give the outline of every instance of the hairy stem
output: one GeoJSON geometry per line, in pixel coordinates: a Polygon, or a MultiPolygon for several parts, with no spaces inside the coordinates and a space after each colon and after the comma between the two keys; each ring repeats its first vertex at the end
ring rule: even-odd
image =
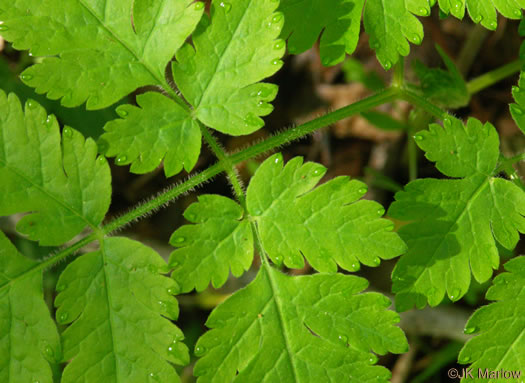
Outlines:
{"type": "Polygon", "coordinates": [[[140,218],[174,200],[182,194],[187,192],[211,179],[223,171],[222,164],[215,164],[202,172],[198,173],[191,177],[186,181],[163,192],[156,197],[136,207],[132,210],[109,223],[102,228],[105,235],[107,235],[140,218]]]}
{"type": "Polygon", "coordinates": [[[228,178],[233,188],[235,196],[244,208],[246,207],[245,198],[245,193],[240,180],[236,172],[234,165],[228,156],[215,138],[211,133],[207,127],[201,125],[201,129],[204,139],[211,149],[219,161],[227,175],[228,178]]]}
{"type": "MultiPolygon", "coordinates": [[[[387,89],[351,105],[339,109],[297,127],[284,131],[279,134],[228,157],[217,144],[215,149],[219,148],[222,153],[222,161],[197,174],[193,175],[186,181],[163,192],[154,198],[139,205],[127,213],[117,218],[100,229],[106,236],[156,210],[174,200],[181,195],[204,183],[224,171],[225,159],[232,166],[297,140],[317,130],[330,125],[340,120],[395,100],[399,98],[399,91],[395,89],[387,89]]],[[[69,255],[97,239],[97,234],[92,234],[64,250],[49,258],[38,266],[38,271],[52,266],[69,255]]],[[[212,138],[208,143],[213,150],[215,140],[208,131],[207,136],[212,138]]],[[[240,183],[234,189],[236,194],[242,190],[240,183]]]]}
{"type": "Polygon", "coordinates": [[[384,104],[394,101],[399,98],[399,90],[390,88],[355,103],[326,114],[320,117],[299,126],[291,128],[282,132],[248,148],[230,156],[231,161],[235,164],[257,156],[264,153],[269,152],[306,136],[321,128],[326,127],[346,118],[384,104]]]}

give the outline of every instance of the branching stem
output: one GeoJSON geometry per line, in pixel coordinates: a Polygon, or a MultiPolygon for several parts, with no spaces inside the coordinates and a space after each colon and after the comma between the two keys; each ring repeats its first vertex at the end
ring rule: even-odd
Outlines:
{"type": "MultiPolygon", "coordinates": [[[[328,113],[320,117],[299,126],[288,129],[276,135],[236,153],[229,155],[222,149],[209,130],[205,127],[201,127],[204,138],[220,162],[192,176],[184,182],[165,191],[148,201],[139,205],[127,213],[117,218],[103,227],[98,231],[87,236],[69,247],[46,259],[26,274],[47,269],[94,241],[102,235],[109,235],[127,225],[171,202],[181,195],[204,183],[224,171],[232,184],[237,199],[245,206],[245,194],[241,183],[235,171],[234,165],[263,154],[267,153],[344,119],[387,103],[402,99],[411,103],[439,119],[446,117],[447,113],[413,91],[409,90],[404,84],[403,73],[404,67],[401,63],[396,69],[393,86],[355,103],[328,113]]],[[[522,61],[518,60],[470,81],[468,85],[469,92],[473,94],[518,71],[521,67],[522,61]]],[[[505,168],[525,159],[525,154],[505,160],[505,168]]],[[[178,98],[173,89],[166,89],[172,98],[178,98]]],[[[256,227],[252,228],[257,231],[256,227]]],[[[264,257],[261,253],[264,262],[264,257]]]]}

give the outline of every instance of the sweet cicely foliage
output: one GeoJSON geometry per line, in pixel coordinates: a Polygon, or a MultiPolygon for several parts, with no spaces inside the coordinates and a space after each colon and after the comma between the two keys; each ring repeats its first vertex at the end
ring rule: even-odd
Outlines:
{"type": "Polygon", "coordinates": [[[398,193],[388,213],[393,217],[412,222],[399,231],[410,249],[398,262],[393,273],[393,290],[396,294],[396,306],[403,310],[415,305],[421,309],[427,302],[432,306],[439,304],[446,293],[453,302],[459,299],[468,291],[472,273],[477,282],[485,282],[499,266],[499,256],[495,241],[508,249],[513,249],[519,239],[519,233],[525,233],[525,192],[510,181],[498,178],[499,142],[497,132],[490,123],[484,124],[472,118],[465,124],[452,117],[445,117],[443,126],[431,125],[428,131],[422,132],[415,137],[416,141],[425,152],[428,159],[435,162],[438,169],[446,175],[455,179],[421,179],[408,184],[405,191],[398,193]]]}
{"type": "Polygon", "coordinates": [[[494,279],[493,284],[488,291],[486,298],[495,302],[482,307],[474,313],[466,325],[465,332],[477,335],[466,343],[459,356],[459,362],[463,364],[470,364],[473,369],[491,370],[496,371],[501,368],[511,371],[521,372],[525,367],[525,356],[523,352],[525,348],[525,298],[524,294],[525,274],[525,257],[521,256],[511,260],[504,265],[506,272],[499,275],[494,279]]]}
{"type": "MultiPolygon", "coordinates": [[[[33,99],[21,104],[19,96],[0,90],[0,216],[14,216],[17,230],[0,234],[0,381],[8,383],[128,383],[181,382],[180,367],[193,363],[193,374],[199,382],[388,382],[390,370],[378,364],[378,355],[407,353],[409,345],[389,298],[378,292],[365,292],[370,283],[363,277],[348,274],[380,266],[383,259],[396,262],[392,277],[397,311],[440,305],[446,296],[455,303],[469,292],[472,280],[488,282],[500,265],[500,248],[512,251],[525,231],[525,188],[513,165],[525,158],[522,152],[511,158],[504,157],[496,127],[473,118],[463,121],[440,109],[465,107],[480,84],[467,83],[451,58],[437,47],[448,71],[414,64],[420,84],[406,84],[402,57],[410,54],[410,44],[420,45],[425,35],[420,18],[435,10],[462,20],[465,16],[489,29],[496,29],[498,17],[521,19],[524,0],[239,0],[200,2],[185,0],[0,0],[0,35],[16,49],[27,50],[38,59],[19,76],[26,85],[69,108],[85,104],[87,109],[113,108],[119,117],[107,122],[97,142],[60,122],[33,99]],[[274,154],[262,161],[244,189],[234,166],[354,114],[368,113],[390,129],[411,129],[414,140],[443,177],[414,179],[397,193],[386,218],[383,205],[363,198],[369,189],[364,182],[344,176],[324,181],[328,169],[319,164],[274,154]],[[355,51],[361,34],[361,22],[379,61],[386,70],[396,66],[393,85],[362,101],[280,133],[233,155],[225,152],[213,134],[245,136],[262,128],[279,88],[266,80],[282,67],[284,53],[301,54],[319,42],[321,63],[335,66],[355,51]],[[111,234],[223,172],[228,176],[236,198],[202,193],[183,213],[187,223],[174,230],[170,240],[173,250],[167,261],[142,242],[111,234]],[[166,178],[195,169],[205,141],[219,162],[110,222],[106,217],[111,202],[112,180],[107,158],[137,174],[150,173],[162,165],[166,178]],[[223,287],[229,278],[254,278],[215,307],[205,323],[209,330],[196,341],[192,360],[183,331],[174,324],[180,313],[175,295],[223,287]],[[397,120],[369,109],[398,100],[410,101],[425,124],[415,130],[408,119],[397,120]],[[63,247],[36,262],[14,246],[21,235],[40,246],[63,247]],[[54,306],[45,305],[45,271],[68,259],[53,291],[54,306]],[[67,257],[93,241],[97,246],[71,260],[67,257]],[[400,228],[396,233],[392,217],[400,228]]],[[[475,311],[464,330],[474,336],[459,353],[459,362],[477,368],[525,370],[523,289],[525,274],[523,256],[506,262],[506,272],[496,276],[486,298],[494,302],[475,311]]],[[[523,75],[509,109],[521,132],[525,132],[525,93],[523,75]]],[[[504,70],[483,80],[493,83],[504,70]]]]}

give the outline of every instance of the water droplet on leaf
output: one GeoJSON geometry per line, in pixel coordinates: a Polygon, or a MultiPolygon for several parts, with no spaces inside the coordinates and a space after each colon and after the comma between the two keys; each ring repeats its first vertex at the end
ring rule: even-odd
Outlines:
{"type": "Polygon", "coordinates": [[[167,308],[167,304],[163,301],[158,301],[158,304],[161,309],[161,310],[166,311],[167,308]]]}
{"type": "Polygon", "coordinates": [[[458,362],[461,364],[466,364],[470,362],[471,360],[472,359],[468,356],[463,356],[458,359],[458,362]]]}
{"type": "Polygon", "coordinates": [[[53,349],[49,346],[46,346],[44,350],[45,355],[50,358],[54,359],[54,353],[53,349]]]}
{"type": "Polygon", "coordinates": [[[176,349],[175,345],[170,345],[168,348],[168,353],[172,355],[173,356],[177,357],[178,356],[177,347],[176,349]]]}
{"type": "Polygon", "coordinates": [[[374,266],[378,266],[380,263],[380,259],[377,257],[375,257],[372,261],[372,262],[374,266]]]}
{"type": "Polygon", "coordinates": [[[118,156],[116,160],[116,164],[119,165],[123,165],[127,160],[127,156],[125,155],[120,155],[122,156],[118,156]]]}
{"type": "Polygon", "coordinates": [[[65,284],[61,283],[59,284],[57,284],[56,289],[57,292],[61,292],[65,290],[67,286],[65,284]]]}
{"type": "Polygon", "coordinates": [[[360,264],[358,263],[352,263],[350,266],[348,271],[350,271],[354,272],[359,270],[360,268],[360,264]]]}
{"type": "Polygon", "coordinates": [[[30,109],[35,109],[37,105],[37,103],[36,102],[32,100],[28,100],[27,103],[27,107],[30,109]]]}
{"type": "Polygon", "coordinates": [[[62,324],[66,322],[68,318],[68,314],[67,313],[63,313],[59,316],[58,321],[58,322],[62,324]]]}
{"type": "Polygon", "coordinates": [[[0,26],[0,32],[7,31],[9,30],[9,27],[7,25],[3,24],[1,25],[0,26]]]}
{"type": "Polygon", "coordinates": [[[443,119],[443,124],[445,128],[449,129],[451,127],[452,123],[451,119],[448,117],[447,117],[443,119]]]}
{"type": "Polygon", "coordinates": [[[120,117],[124,117],[123,118],[128,116],[128,112],[126,110],[122,109],[117,109],[117,113],[120,117]]]}
{"type": "Polygon", "coordinates": [[[417,141],[421,141],[425,138],[424,137],[420,135],[416,135],[412,138],[415,138],[413,139],[417,141]]]}
{"type": "Polygon", "coordinates": [[[280,64],[282,62],[278,59],[275,59],[271,61],[271,65],[276,66],[280,64]]]}
{"type": "Polygon", "coordinates": [[[417,45],[421,44],[422,40],[420,36],[418,35],[413,35],[410,40],[412,41],[412,43],[417,45]]]}
{"type": "Polygon", "coordinates": [[[173,287],[169,287],[167,290],[168,295],[177,295],[180,291],[180,290],[179,286],[171,286],[173,287]]]}
{"type": "Polygon", "coordinates": [[[159,382],[157,381],[161,381],[160,380],[157,374],[153,372],[152,371],[149,375],[149,378],[153,380],[159,382]]]}
{"type": "Polygon", "coordinates": [[[230,10],[231,10],[232,6],[230,3],[226,2],[222,2],[218,5],[224,9],[227,14],[230,10]]]}
{"type": "Polygon", "coordinates": [[[387,69],[387,71],[391,69],[392,65],[392,63],[391,62],[387,60],[388,61],[385,61],[383,66],[386,71],[387,69]]]}
{"type": "Polygon", "coordinates": [[[472,19],[476,24],[482,21],[482,19],[483,19],[481,15],[477,15],[473,17],[472,18],[472,19]]]}
{"type": "Polygon", "coordinates": [[[272,18],[272,22],[273,24],[277,23],[281,21],[283,17],[283,14],[279,12],[275,14],[274,15],[272,18]]]}
{"type": "Polygon", "coordinates": [[[196,2],[194,6],[195,10],[200,10],[204,8],[204,3],[202,2],[196,2]]]}
{"type": "Polygon", "coordinates": [[[369,359],[368,362],[371,365],[376,364],[378,360],[378,357],[374,354],[372,354],[369,359]]]}
{"type": "Polygon", "coordinates": [[[489,29],[496,30],[497,26],[497,22],[495,21],[491,22],[489,24],[489,29]]]}
{"type": "Polygon", "coordinates": [[[73,133],[71,128],[67,127],[64,127],[63,132],[63,136],[67,138],[71,138],[73,133]]]}
{"type": "Polygon", "coordinates": [[[377,213],[381,218],[385,213],[385,209],[381,207],[381,209],[380,207],[377,211],[377,213]]]}
{"type": "Polygon", "coordinates": [[[205,347],[201,346],[196,346],[195,351],[195,356],[200,357],[204,355],[206,351],[205,347]]]}
{"type": "Polygon", "coordinates": [[[405,280],[404,278],[397,275],[396,275],[392,277],[392,281],[395,282],[401,282],[405,280]]]}
{"type": "Polygon", "coordinates": [[[461,294],[460,290],[456,289],[453,289],[450,294],[449,297],[451,301],[455,301],[459,300],[460,294],[461,294]]]}
{"type": "Polygon", "coordinates": [[[24,81],[29,81],[33,79],[33,75],[29,74],[23,74],[19,77],[24,81]]]}
{"type": "Polygon", "coordinates": [[[45,122],[46,126],[51,127],[53,125],[54,121],[54,117],[52,115],[48,115],[45,122]]]}
{"type": "Polygon", "coordinates": [[[283,261],[283,257],[281,255],[277,255],[276,257],[275,255],[275,264],[279,266],[282,265],[283,261]]]}
{"type": "Polygon", "coordinates": [[[420,8],[419,10],[419,14],[422,16],[429,16],[430,14],[430,13],[429,9],[425,8],[420,8]]]}
{"type": "Polygon", "coordinates": [[[363,194],[367,193],[368,189],[367,187],[363,187],[358,190],[359,193],[365,195],[363,194]]]}
{"type": "Polygon", "coordinates": [[[472,334],[476,332],[478,330],[477,327],[473,326],[471,327],[467,327],[464,329],[464,333],[467,334],[472,334]]]}
{"type": "Polygon", "coordinates": [[[338,340],[346,346],[348,341],[348,337],[345,335],[339,335],[338,338],[338,340]]]}
{"type": "Polygon", "coordinates": [[[275,50],[279,50],[280,49],[285,45],[285,41],[283,39],[279,39],[277,40],[276,40],[273,47],[275,50]]]}
{"type": "Polygon", "coordinates": [[[173,239],[173,243],[177,243],[178,244],[182,243],[186,241],[186,238],[184,237],[177,237],[173,239]]]}

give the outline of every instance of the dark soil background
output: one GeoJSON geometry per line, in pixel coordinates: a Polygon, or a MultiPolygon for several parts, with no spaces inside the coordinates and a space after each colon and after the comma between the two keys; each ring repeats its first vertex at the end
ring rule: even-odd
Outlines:
{"type": "MultiPolygon", "coordinates": [[[[387,208],[393,200],[393,193],[408,182],[407,135],[402,131],[382,130],[358,115],[282,148],[285,160],[301,155],[308,161],[320,162],[329,169],[323,181],[339,175],[362,179],[370,186],[365,198],[375,199],[387,208]]],[[[269,81],[279,85],[279,93],[274,103],[275,111],[266,118],[266,127],[251,135],[240,137],[217,136],[228,151],[236,151],[284,129],[307,121],[329,111],[357,101],[373,93],[362,83],[351,80],[356,78],[348,63],[328,68],[321,66],[317,46],[299,56],[286,56],[284,67],[269,81]]],[[[393,370],[392,382],[448,382],[447,369],[456,366],[457,353],[467,337],[462,331],[466,320],[475,308],[484,303],[484,293],[488,286],[474,283],[467,296],[452,306],[449,301],[432,310],[412,311],[403,315],[401,325],[408,334],[411,350],[402,356],[390,355],[380,358],[380,363],[393,370]]],[[[468,80],[517,59],[522,41],[518,33],[518,22],[500,19],[497,31],[489,32],[466,20],[462,22],[452,18],[441,19],[435,6],[432,16],[424,19],[425,38],[421,46],[411,46],[411,52],[406,61],[407,79],[417,83],[410,64],[417,59],[431,67],[444,67],[434,44],[438,44],[455,62],[468,80]]],[[[25,52],[18,52],[0,38],[0,88],[16,92],[22,100],[32,98],[41,103],[62,122],[96,139],[101,133],[105,121],[118,117],[112,109],[87,113],[84,108],[67,109],[34,93],[17,79],[18,74],[36,60],[25,52]]],[[[493,123],[499,131],[502,150],[506,156],[514,155],[525,147],[525,139],[510,116],[508,104],[513,102],[510,88],[518,82],[517,74],[473,96],[469,106],[452,112],[461,119],[470,116],[493,123]]],[[[166,259],[172,250],[167,243],[171,233],[186,222],[181,214],[200,194],[211,193],[232,196],[231,187],[222,175],[152,215],[126,228],[121,234],[135,238],[155,248],[166,259]]],[[[119,215],[168,187],[186,179],[187,173],[166,179],[161,168],[147,175],[132,175],[127,167],[112,166],[113,184],[112,204],[107,220],[119,215]]],[[[218,290],[209,289],[201,293],[180,296],[181,314],[178,323],[186,335],[188,346],[192,349],[196,340],[205,330],[204,322],[211,310],[231,293],[246,284],[254,275],[258,266],[256,257],[252,270],[239,279],[231,278],[225,287],[218,290]]],[[[367,35],[363,33],[353,58],[376,83],[389,83],[392,72],[384,72],[369,47],[367,35]]],[[[396,260],[384,262],[377,268],[363,267],[357,274],[369,278],[371,289],[389,294],[391,285],[390,274],[396,260]]],[[[22,251],[36,258],[46,256],[51,249],[38,249],[31,243],[16,236],[14,230],[15,218],[0,220],[0,225],[22,251]]],[[[407,119],[412,106],[400,101],[394,105],[384,105],[380,110],[403,122],[407,119]]],[[[419,152],[418,177],[442,177],[419,152]]],[[[264,156],[242,163],[238,169],[246,184],[264,156]]],[[[215,163],[214,155],[205,146],[193,172],[200,171],[215,163]]],[[[57,275],[62,266],[46,273],[46,296],[51,304],[57,275]]],[[[191,365],[180,370],[184,382],[192,382],[191,365]]],[[[514,253],[525,253],[525,246],[522,240],[514,253]]],[[[292,271],[297,274],[311,273],[310,268],[292,271]]],[[[135,94],[121,102],[134,102],[135,94]]],[[[522,178],[525,168],[522,164],[519,170],[522,178]]],[[[503,253],[503,261],[512,255],[503,253]]]]}

